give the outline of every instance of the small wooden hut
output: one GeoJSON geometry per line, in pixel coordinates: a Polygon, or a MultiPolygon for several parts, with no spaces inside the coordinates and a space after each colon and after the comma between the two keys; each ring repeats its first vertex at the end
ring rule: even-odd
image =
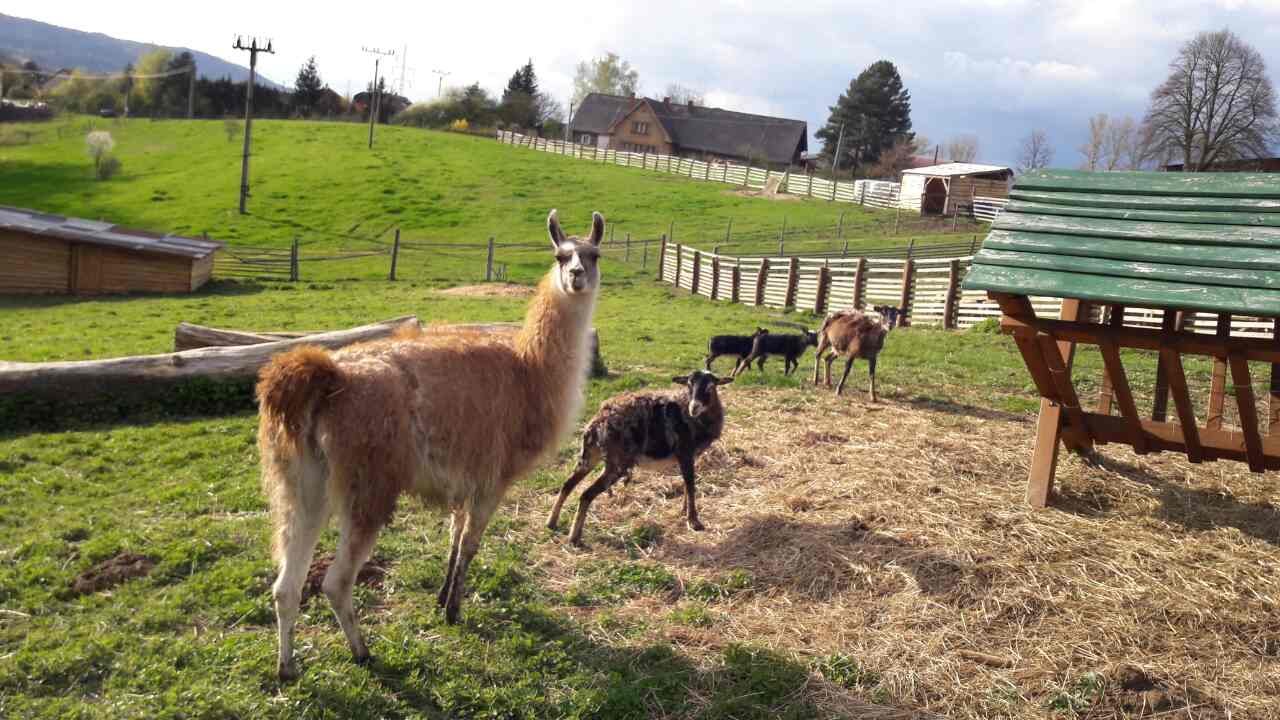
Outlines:
{"type": "Polygon", "coordinates": [[[41,213],[25,209],[0,206],[0,294],[29,294],[155,292],[177,293],[194,291],[208,281],[212,273],[214,254],[222,245],[207,240],[160,234],[125,228],[108,223],[41,213]]]}
{"type": "Polygon", "coordinates": [[[946,163],[938,165],[903,170],[900,193],[900,205],[902,209],[918,210],[923,215],[954,215],[958,210],[962,213],[971,213],[975,196],[1002,199],[1008,197],[1009,181],[1014,172],[1009,167],[968,163],[946,163]]]}
{"type": "Polygon", "coordinates": [[[1053,485],[1060,443],[1080,452],[1106,442],[1130,444],[1137,452],[1184,451],[1191,463],[1222,459],[1245,461],[1254,472],[1280,468],[1280,310],[1280,176],[1257,174],[1109,173],[1046,170],[1027,173],[1013,187],[1008,204],[975,257],[964,288],[986,291],[1001,306],[1003,331],[1012,335],[1042,399],[1027,499],[1034,507],[1046,505],[1053,485]],[[1139,409],[1119,353],[1122,348],[1155,351],[1159,358],[1150,413],[1139,409]],[[1072,362],[1077,342],[1099,347],[1105,368],[1096,404],[1080,398],[1072,380],[1072,362]],[[1203,421],[1198,418],[1182,360],[1186,354],[1212,357],[1213,367],[1203,421]],[[1269,411],[1260,423],[1249,361],[1270,363],[1269,411]],[[1059,319],[1037,317],[1030,296],[1063,298],[1059,319]],[[1153,327],[1134,320],[1134,309],[1147,309],[1160,323],[1153,327]],[[1217,321],[1208,327],[1192,322],[1194,314],[1208,315],[1217,321]],[[1236,412],[1226,407],[1228,371],[1236,412]],[[1167,399],[1174,400],[1176,423],[1167,419],[1167,399]]]}

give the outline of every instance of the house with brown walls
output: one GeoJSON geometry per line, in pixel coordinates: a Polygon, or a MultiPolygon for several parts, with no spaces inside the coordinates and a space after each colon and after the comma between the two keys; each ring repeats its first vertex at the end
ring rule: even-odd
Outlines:
{"type": "Polygon", "coordinates": [[[703,160],[715,160],[784,167],[798,164],[807,149],[807,122],[687,104],[672,103],[669,98],[628,97],[593,93],[586,96],[571,120],[572,139],[577,143],[621,151],[675,155],[703,160]]]}

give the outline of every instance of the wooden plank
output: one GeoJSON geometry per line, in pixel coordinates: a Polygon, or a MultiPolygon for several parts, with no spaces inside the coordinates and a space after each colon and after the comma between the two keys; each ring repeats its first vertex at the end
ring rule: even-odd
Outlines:
{"type": "MultiPolygon", "coordinates": [[[[1238,410],[1248,463],[1253,472],[1262,472],[1265,468],[1263,442],[1260,435],[1254,394],[1252,388],[1250,373],[1246,359],[1239,354],[1229,353],[1226,358],[1230,368],[1238,406],[1238,410]]],[[[1273,435],[1268,439],[1275,439],[1273,435]]]]}
{"type": "Polygon", "coordinates": [[[1039,203],[1123,209],[1145,210],[1226,212],[1241,213],[1280,213],[1280,200],[1235,197],[1169,196],[1146,196],[1119,194],[1043,191],[1015,187],[1009,194],[1010,199],[1039,203]]]}
{"type": "Polygon", "coordinates": [[[1280,212],[1251,213],[1247,212],[1180,210],[1165,210],[1101,207],[1089,205],[1077,205],[1031,202],[1016,200],[1010,202],[1005,209],[1005,213],[1022,213],[1071,217],[1114,219],[1136,221],[1266,227],[1280,227],[1280,212]]]}
{"type": "Polygon", "coordinates": [[[1163,281],[1108,277],[1056,271],[988,265],[974,263],[962,286],[967,290],[982,290],[1011,294],[1083,299],[1108,304],[1122,304],[1145,307],[1169,308],[1270,317],[1280,316],[1280,290],[1203,286],[1163,281]]]}
{"type": "Polygon", "coordinates": [[[1049,233],[1018,232],[1006,230],[992,230],[983,243],[983,248],[1027,252],[1039,252],[1071,256],[1104,258],[1206,267],[1266,270],[1280,270],[1280,256],[1272,249],[1214,245],[1175,243],[1153,243],[1148,241],[1095,238],[1049,233]]]}
{"type": "MultiPolygon", "coordinates": [[[[1269,414],[1267,431],[1270,436],[1280,433],[1280,363],[1271,363],[1269,370],[1269,387],[1268,406],[1269,414]]],[[[1272,335],[1273,341],[1280,347],[1280,318],[1275,318],[1272,325],[1272,335]]]]}
{"type": "MultiPolygon", "coordinates": [[[[1164,350],[1171,346],[1162,342],[1160,349],[1160,356],[1157,361],[1157,368],[1153,393],[1154,397],[1152,415],[1152,420],[1163,421],[1167,419],[1168,377],[1169,370],[1164,360],[1164,350]]],[[[1161,332],[1168,340],[1174,341],[1177,330],[1177,312],[1173,310],[1165,310],[1162,317],[1161,332]]]]}
{"type": "MultiPolygon", "coordinates": [[[[1029,472],[1026,498],[1031,507],[1042,508],[1046,506],[1055,480],[1060,440],[1062,439],[1062,403],[1073,404],[1077,413],[1080,409],[1078,401],[1070,403],[1075,391],[1069,379],[1074,353],[1074,343],[1056,347],[1051,344],[1051,335],[1039,334],[1035,338],[1040,358],[1039,363],[1027,362],[1034,378],[1041,371],[1037,365],[1042,365],[1049,375],[1047,381],[1052,394],[1042,393],[1042,401],[1037,423],[1036,443],[1029,472]],[[1050,399],[1056,397],[1057,402],[1050,399]]],[[[1080,317],[1083,304],[1075,300],[1062,303],[1060,317],[1064,322],[1072,323],[1080,317]]],[[[1002,306],[1007,305],[1023,318],[1030,303],[1025,299],[1001,297],[1002,306]]],[[[1079,435],[1088,433],[1087,425],[1079,419],[1074,427],[1077,448],[1087,447],[1087,440],[1081,440],[1079,435]]],[[[1038,388],[1046,384],[1046,380],[1036,380],[1038,388]]],[[[1024,337],[1023,343],[1032,340],[1024,337]]]]}
{"type": "MultiPolygon", "coordinates": [[[[1220,429],[1223,423],[1223,416],[1225,397],[1226,363],[1225,354],[1214,355],[1210,391],[1207,409],[1206,427],[1210,429],[1220,429]]],[[[1231,315],[1227,313],[1220,313],[1217,317],[1216,338],[1226,346],[1226,341],[1230,337],[1231,321],[1231,315]]]]}
{"type": "MultiPolygon", "coordinates": [[[[1147,450],[1146,438],[1142,429],[1142,424],[1119,353],[1119,348],[1115,341],[1106,337],[1099,345],[1106,370],[1106,376],[1109,380],[1117,403],[1124,419],[1128,425],[1129,433],[1128,442],[1137,454],[1145,454],[1147,450]]],[[[1101,411],[1097,414],[1110,417],[1109,409],[1105,413],[1101,411]]]]}
{"type": "Polygon", "coordinates": [[[1071,377],[1071,368],[1074,352],[1074,343],[1069,346],[1064,352],[1059,343],[1046,333],[1037,337],[1057,395],[1060,409],[1065,409],[1070,425],[1073,449],[1081,450],[1089,448],[1092,444],[1082,408],[1071,377]]]}
{"type": "MultiPolygon", "coordinates": [[[[1112,375],[1109,363],[1104,370],[1099,393],[1097,412],[1104,415],[1110,415],[1112,402],[1114,398],[1112,375]]],[[[1110,315],[1108,323],[1109,327],[1123,327],[1124,306],[1118,305],[1112,305],[1109,311],[1110,315]]]]}
{"type": "Polygon", "coordinates": [[[1032,170],[1021,175],[1015,185],[1015,190],[1038,190],[1140,195],[1203,197],[1236,197],[1280,199],[1280,178],[1275,175],[1239,173],[1175,173],[1119,172],[1096,173],[1055,169],[1032,170]]]}
{"type": "Polygon", "coordinates": [[[1035,335],[1039,332],[1047,332],[1059,338],[1084,343],[1099,344],[1101,337],[1111,337],[1123,347],[1158,351],[1165,345],[1172,345],[1184,353],[1210,356],[1219,355],[1229,351],[1239,354],[1251,361],[1280,362],[1280,349],[1269,339],[1232,337],[1225,344],[1215,337],[1186,332],[1177,334],[1172,340],[1159,330],[1133,327],[1113,328],[1041,318],[1026,319],[1007,316],[1000,322],[1005,332],[1035,335]]]}
{"type": "Polygon", "coordinates": [[[1271,288],[1280,290],[1280,270],[1225,268],[1065,255],[1037,252],[1011,251],[985,246],[974,257],[973,262],[980,264],[1050,270],[1111,277],[1164,280],[1171,282],[1246,288],[1271,288]]]}
{"type": "Polygon", "coordinates": [[[1185,373],[1179,352],[1175,348],[1167,347],[1161,350],[1161,365],[1166,369],[1169,389],[1173,397],[1188,458],[1191,463],[1200,463],[1204,459],[1192,403],[1187,385],[1185,373]]]}
{"type": "MultiPolygon", "coordinates": [[[[1249,462],[1246,435],[1238,432],[1200,429],[1204,460],[1231,460],[1249,462]]],[[[1176,424],[1142,420],[1142,428],[1150,452],[1184,452],[1181,429],[1176,424]]],[[[1088,414],[1088,421],[1095,436],[1108,442],[1128,443],[1129,429],[1124,419],[1119,417],[1088,414]]],[[[1259,438],[1255,437],[1259,443],[1257,450],[1257,467],[1250,465],[1252,471],[1259,472],[1269,469],[1280,469],[1280,442],[1269,437],[1259,438]]]]}
{"type": "Polygon", "coordinates": [[[915,275],[915,260],[909,257],[905,261],[903,267],[900,302],[898,306],[900,313],[898,324],[903,327],[909,326],[911,322],[912,308],[912,292],[915,275]]]}
{"type": "Polygon", "coordinates": [[[1280,228],[1270,227],[1209,226],[1192,223],[1160,222],[1139,222],[1111,219],[1050,216],[1004,212],[993,222],[993,229],[1074,235],[1096,237],[1164,242],[1186,242],[1204,244],[1280,248],[1280,228]]]}

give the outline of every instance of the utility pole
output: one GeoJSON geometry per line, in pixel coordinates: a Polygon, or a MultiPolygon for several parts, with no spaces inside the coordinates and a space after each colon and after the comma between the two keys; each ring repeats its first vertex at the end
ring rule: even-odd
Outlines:
{"type": "Polygon", "coordinates": [[[407,65],[407,43],[403,47],[401,57],[401,68],[399,86],[397,92],[400,95],[405,96],[405,85],[407,65]]]}
{"type": "Polygon", "coordinates": [[[574,110],[574,104],[571,98],[569,106],[569,115],[566,121],[564,131],[564,140],[568,142],[570,138],[572,121],[574,110]]]}
{"type": "Polygon", "coordinates": [[[378,78],[379,74],[379,63],[382,56],[394,56],[394,50],[381,50],[376,48],[362,47],[362,50],[366,53],[375,55],[375,71],[372,91],[370,101],[370,123],[368,148],[373,149],[374,128],[380,108],[380,90],[378,78]]]}
{"type": "Polygon", "coordinates": [[[838,159],[840,155],[845,125],[843,121],[840,127],[836,149],[832,161],[832,175],[834,181],[835,175],[838,165],[838,159]]]}
{"type": "Polygon", "coordinates": [[[439,77],[437,95],[438,99],[442,93],[442,89],[443,79],[452,73],[437,69],[433,69],[431,72],[439,77]]]}
{"type": "Polygon", "coordinates": [[[194,116],[194,95],[196,80],[196,67],[194,63],[190,65],[189,74],[188,110],[188,119],[192,119],[194,116]]]}
{"type": "Polygon", "coordinates": [[[250,72],[247,87],[245,125],[243,151],[241,183],[239,205],[239,214],[246,214],[246,204],[249,193],[249,165],[251,141],[251,122],[253,114],[253,95],[255,80],[257,55],[261,52],[274,54],[271,40],[267,40],[265,46],[260,45],[257,37],[251,37],[249,45],[245,45],[242,38],[238,36],[232,48],[250,52],[250,72]]]}

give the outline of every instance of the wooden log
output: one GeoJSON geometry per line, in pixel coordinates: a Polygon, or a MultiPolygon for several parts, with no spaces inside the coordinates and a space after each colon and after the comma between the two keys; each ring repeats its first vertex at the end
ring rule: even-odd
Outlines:
{"type": "Polygon", "coordinates": [[[58,401],[86,399],[105,395],[113,399],[130,398],[162,392],[167,385],[197,379],[218,381],[251,380],[274,355],[301,345],[314,345],[334,349],[361,342],[388,337],[403,326],[421,327],[416,317],[408,316],[345,330],[259,344],[203,348],[168,354],[115,358],[103,360],[30,363],[0,362],[0,394],[15,394],[58,401]]]}

